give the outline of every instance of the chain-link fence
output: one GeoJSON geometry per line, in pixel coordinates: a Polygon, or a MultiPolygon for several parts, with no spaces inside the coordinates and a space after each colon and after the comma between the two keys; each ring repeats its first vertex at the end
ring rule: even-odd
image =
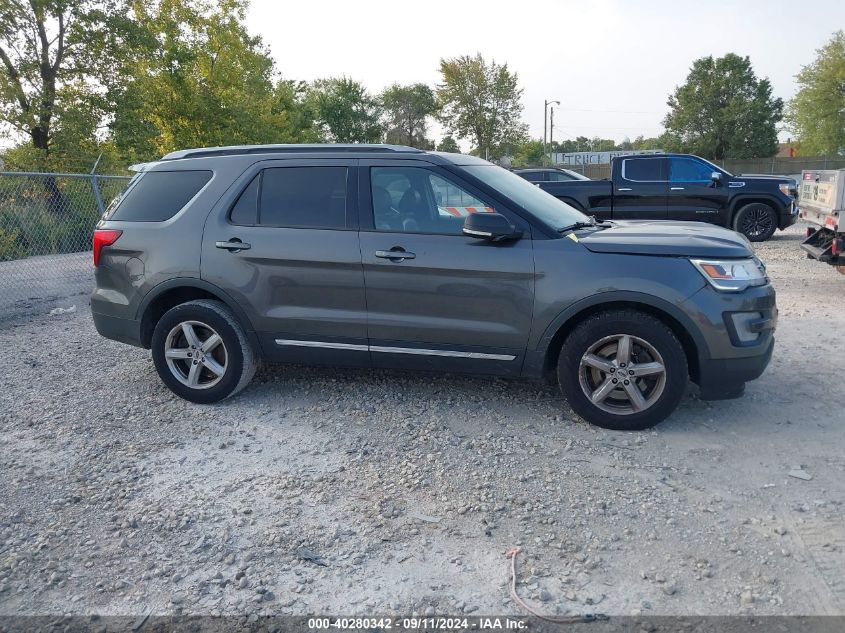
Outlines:
{"type": "Polygon", "coordinates": [[[58,299],[90,292],[93,286],[92,262],[90,253],[93,229],[108,202],[122,191],[130,178],[121,176],[17,172],[0,172],[0,319],[16,314],[32,312],[58,299]]]}

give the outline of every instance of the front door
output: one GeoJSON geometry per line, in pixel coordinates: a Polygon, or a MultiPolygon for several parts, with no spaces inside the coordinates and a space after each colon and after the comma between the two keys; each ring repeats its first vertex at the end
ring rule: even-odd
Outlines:
{"type": "Polygon", "coordinates": [[[201,271],[202,278],[222,288],[247,312],[267,357],[280,361],[368,365],[364,283],[357,229],[357,176],[354,159],[344,160],[270,160],[255,165],[238,180],[232,193],[221,202],[208,218],[203,243],[201,271]]]}
{"type": "Polygon", "coordinates": [[[361,161],[361,224],[360,241],[366,288],[369,345],[374,366],[480,372],[508,375],[519,374],[530,331],[534,289],[534,268],[532,242],[528,225],[522,219],[482,196],[478,191],[446,170],[421,162],[409,167],[409,162],[361,161]],[[462,235],[463,218],[468,214],[494,211],[501,213],[526,232],[521,240],[494,244],[462,235]]]}
{"type": "Polygon", "coordinates": [[[665,159],[661,157],[636,157],[617,159],[622,161],[621,167],[614,180],[613,219],[620,220],[646,219],[651,220],[664,220],[667,216],[666,202],[667,188],[666,168],[665,159]]]}
{"type": "Polygon", "coordinates": [[[728,194],[727,183],[714,183],[712,179],[713,167],[703,161],[690,157],[669,157],[668,161],[669,167],[669,188],[667,200],[668,218],[676,220],[703,221],[723,225],[726,221],[725,215],[727,211],[728,194]]]}

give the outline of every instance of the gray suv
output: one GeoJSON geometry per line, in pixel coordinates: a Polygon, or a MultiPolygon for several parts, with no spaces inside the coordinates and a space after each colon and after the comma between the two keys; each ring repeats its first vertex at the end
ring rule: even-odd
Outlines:
{"type": "Polygon", "coordinates": [[[746,239],[735,232],[701,223],[642,221],[596,222],[517,175],[475,157],[384,145],[267,145],[178,151],[143,167],[97,225],[94,237],[95,289],[90,300],[95,324],[102,336],[150,349],[159,377],[175,394],[196,403],[212,403],[237,393],[250,381],[260,360],[468,373],[556,380],[573,409],[586,420],[606,428],[632,430],[656,425],[676,408],[691,378],[706,399],[733,398],[763,372],[771,357],[776,316],[775,293],[746,239]]]}

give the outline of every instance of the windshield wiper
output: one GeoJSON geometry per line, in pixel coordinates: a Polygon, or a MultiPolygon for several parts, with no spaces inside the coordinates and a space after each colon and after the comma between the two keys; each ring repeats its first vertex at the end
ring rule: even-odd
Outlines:
{"type": "Polygon", "coordinates": [[[606,228],[612,225],[606,221],[599,221],[593,216],[589,216],[589,221],[580,221],[558,229],[558,232],[563,233],[567,231],[572,231],[584,228],[606,228]]]}

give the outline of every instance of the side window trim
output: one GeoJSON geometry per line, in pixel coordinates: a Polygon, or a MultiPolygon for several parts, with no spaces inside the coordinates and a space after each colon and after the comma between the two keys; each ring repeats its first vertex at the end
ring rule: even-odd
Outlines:
{"type": "Polygon", "coordinates": [[[632,157],[630,158],[624,158],[622,164],[622,178],[628,182],[649,183],[663,183],[668,182],[668,172],[665,179],[651,180],[638,180],[626,177],[626,170],[627,162],[633,160],[645,160],[664,161],[663,166],[668,169],[667,160],[663,157],[658,158],[644,157],[632,157]]]}

